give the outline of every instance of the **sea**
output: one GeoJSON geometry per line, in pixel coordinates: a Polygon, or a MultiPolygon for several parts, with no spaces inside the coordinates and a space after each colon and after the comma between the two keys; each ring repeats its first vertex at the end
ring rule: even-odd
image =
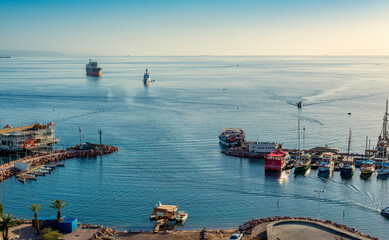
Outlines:
{"type": "Polygon", "coordinates": [[[62,212],[66,217],[75,217],[82,223],[104,225],[126,231],[151,230],[155,224],[148,217],[157,203],[172,204],[189,213],[187,223],[177,229],[196,230],[205,227],[209,229],[235,228],[252,219],[273,216],[303,216],[334,221],[382,239],[389,239],[389,220],[379,214],[380,209],[389,205],[389,179],[373,175],[369,178],[361,178],[359,168],[351,178],[343,179],[338,171],[326,177],[318,175],[318,170],[311,170],[302,175],[295,175],[293,169],[279,174],[265,174],[263,159],[250,159],[230,157],[221,153],[218,137],[223,128],[242,128],[250,141],[274,141],[283,143],[285,148],[298,148],[298,118],[305,130],[301,137],[301,146],[306,149],[326,145],[339,148],[341,152],[347,152],[349,130],[352,130],[351,153],[363,153],[366,147],[374,148],[381,130],[386,101],[389,97],[389,56],[181,56],[161,57],[157,56],[93,57],[104,70],[101,78],[85,76],[85,67],[90,57],[15,57],[0,60],[0,114],[1,128],[8,124],[14,127],[37,123],[47,124],[51,121],[56,124],[55,132],[60,141],[55,148],[62,149],[79,144],[81,127],[81,141],[98,143],[101,129],[103,144],[114,145],[120,149],[117,153],[91,158],[65,160],[65,168],[58,168],[51,174],[22,184],[14,177],[1,182],[1,198],[5,212],[11,212],[17,218],[32,218],[33,214],[27,207],[31,204],[40,204],[44,207],[37,215],[49,217],[57,214],[48,206],[49,202],[59,198],[69,202],[62,212]],[[153,82],[148,86],[143,85],[143,73],[148,68],[153,82]],[[295,107],[298,101],[304,101],[303,109],[295,107]],[[319,197],[316,189],[324,191],[319,197]]]}

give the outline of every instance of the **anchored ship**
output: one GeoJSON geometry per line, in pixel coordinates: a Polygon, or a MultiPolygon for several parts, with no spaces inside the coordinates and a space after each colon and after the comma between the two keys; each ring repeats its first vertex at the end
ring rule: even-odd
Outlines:
{"type": "Polygon", "coordinates": [[[93,62],[92,59],[89,59],[89,63],[86,66],[86,74],[90,76],[101,77],[102,75],[102,68],[98,67],[98,63],[97,62],[93,62]]]}
{"type": "Polygon", "coordinates": [[[151,81],[151,79],[149,73],[147,68],[144,74],[144,78],[143,79],[144,85],[149,85],[151,81]]]}

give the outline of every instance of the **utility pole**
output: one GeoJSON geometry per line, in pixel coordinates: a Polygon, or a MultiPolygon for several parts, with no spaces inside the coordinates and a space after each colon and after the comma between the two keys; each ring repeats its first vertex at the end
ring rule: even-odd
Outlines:
{"type": "Polygon", "coordinates": [[[320,194],[324,192],[323,190],[314,190],[314,192],[318,193],[318,219],[320,219],[320,194]]]}
{"type": "Polygon", "coordinates": [[[81,134],[82,130],[81,125],[79,128],[80,142],[80,147],[82,143],[82,132],[81,134]]]}
{"type": "Polygon", "coordinates": [[[98,131],[100,139],[100,153],[102,150],[102,136],[101,138],[102,131],[100,128],[98,131]]]}

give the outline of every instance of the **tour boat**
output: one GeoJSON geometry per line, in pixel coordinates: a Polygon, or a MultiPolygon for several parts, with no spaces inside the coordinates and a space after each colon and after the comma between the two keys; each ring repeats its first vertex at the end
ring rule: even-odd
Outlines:
{"type": "Polygon", "coordinates": [[[373,161],[365,161],[361,167],[360,166],[361,174],[362,175],[372,175],[370,174],[374,173],[375,169],[375,165],[373,161]]]}
{"type": "Polygon", "coordinates": [[[86,66],[86,74],[92,76],[97,77],[101,77],[102,75],[102,68],[98,67],[98,63],[97,62],[93,62],[92,59],[89,59],[89,63],[86,66]]]}
{"type": "Polygon", "coordinates": [[[309,154],[303,154],[296,162],[295,169],[295,173],[300,172],[302,172],[310,168],[311,164],[311,158],[309,154]]]}
{"type": "Polygon", "coordinates": [[[150,75],[147,68],[146,71],[145,70],[143,81],[144,85],[149,85],[151,81],[150,75]]]}
{"type": "Polygon", "coordinates": [[[349,156],[345,156],[342,161],[340,166],[340,170],[342,175],[349,175],[353,174],[353,173],[355,169],[355,164],[353,158],[354,157],[349,156]]]}
{"type": "Polygon", "coordinates": [[[287,162],[290,160],[290,156],[288,152],[285,152],[281,150],[275,150],[266,156],[265,161],[265,170],[280,171],[284,170],[287,162]]]}
{"type": "Polygon", "coordinates": [[[382,209],[380,212],[381,215],[387,217],[389,217],[389,207],[385,207],[387,208],[382,209]]]}
{"type": "Polygon", "coordinates": [[[240,146],[244,144],[245,140],[245,134],[243,130],[242,129],[234,128],[225,128],[227,129],[223,129],[221,134],[219,136],[219,143],[227,147],[240,146]]]}
{"type": "Polygon", "coordinates": [[[321,161],[319,165],[319,172],[323,173],[326,172],[332,172],[334,168],[334,163],[333,154],[331,153],[324,153],[322,157],[321,161]]]}
{"type": "Polygon", "coordinates": [[[188,213],[185,211],[178,211],[176,217],[176,221],[179,222],[184,222],[186,221],[188,217],[188,213]]]}

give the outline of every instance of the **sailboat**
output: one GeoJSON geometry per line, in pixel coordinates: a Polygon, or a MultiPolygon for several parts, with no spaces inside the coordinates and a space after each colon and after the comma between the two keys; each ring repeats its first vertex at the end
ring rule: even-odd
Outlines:
{"type": "Polygon", "coordinates": [[[355,169],[355,165],[353,157],[351,156],[350,155],[351,138],[352,134],[351,127],[349,133],[348,150],[348,156],[345,156],[342,161],[341,166],[340,164],[341,175],[348,176],[346,175],[351,175],[353,174],[355,169]]]}
{"type": "Polygon", "coordinates": [[[302,154],[300,150],[300,119],[298,119],[298,148],[299,146],[298,153],[298,160],[296,161],[295,170],[294,172],[297,173],[306,171],[311,165],[311,158],[309,154],[302,154]]]}
{"type": "Polygon", "coordinates": [[[384,165],[384,162],[387,162],[387,154],[389,146],[389,140],[387,126],[388,106],[388,99],[386,102],[386,110],[383,121],[382,133],[379,137],[377,144],[377,151],[378,149],[377,156],[380,159],[376,159],[376,162],[381,162],[381,168],[377,170],[376,171],[378,175],[384,175],[389,174],[389,167],[384,165]]]}

